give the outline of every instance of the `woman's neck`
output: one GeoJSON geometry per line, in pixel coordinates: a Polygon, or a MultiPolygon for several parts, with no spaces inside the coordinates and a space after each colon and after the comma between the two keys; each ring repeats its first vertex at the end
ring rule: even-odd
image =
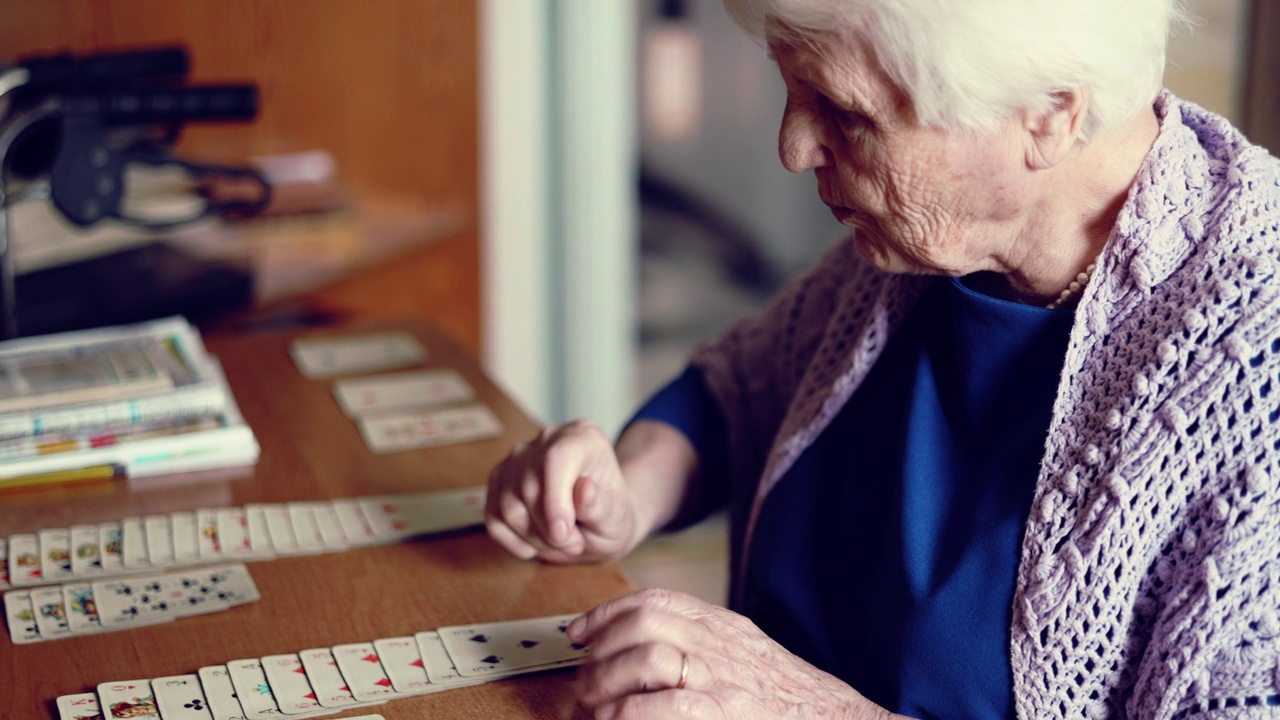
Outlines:
{"type": "Polygon", "coordinates": [[[1067,299],[1061,296],[1101,255],[1137,174],[1159,131],[1158,118],[1150,111],[1098,135],[1088,143],[1079,143],[1076,151],[1062,162],[1049,169],[1037,171],[1035,200],[1029,204],[1023,227],[1000,259],[1008,299],[1029,304],[1049,305],[1056,302],[1066,306],[1077,300],[1083,288],[1073,291],[1067,299]]]}

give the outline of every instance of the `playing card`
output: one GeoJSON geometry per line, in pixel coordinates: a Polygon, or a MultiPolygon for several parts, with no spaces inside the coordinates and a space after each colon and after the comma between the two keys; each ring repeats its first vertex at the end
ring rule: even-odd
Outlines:
{"type": "Polygon", "coordinates": [[[446,531],[483,524],[486,488],[480,487],[391,496],[363,498],[359,500],[359,506],[374,537],[380,541],[387,542],[414,535],[446,531]]]}
{"type": "Polygon", "coordinates": [[[40,635],[34,609],[29,592],[13,590],[5,593],[4,598],[6,617],[11,639],[15,645],[39,642],[43,640],[40,635]]]}
{"type": "Polygon", "coordinates": [[[94,525],[75,525],[70,530],[70,539],[72,574],[77,577],[88,577],[102,574],[102,565],[98,527],[94,525]]]}
{"type": "Polygon", "coordinates": [[[331,650],[327,648],[314,648],[300,652],[299,657],[312,687],[318,703],[324,708],[339,708],[360,704],[351,691],[337,666],[336,661],[331,650]]]}
{"type": "Polygon", "coordinates": [[[180,512],[172,512],[169,516],[175,563],[184,565],[193,563],[199,560],[199,550],[198,531],[195,514],[191,512],[180,512]]]}
{"type": "Polygon", "coordinates": [[[433,687],[427,675],[424,662],[415,639],[411,637],[398,637],[375,640],[373,643],[387,675],[396,691],[407,694],[418,694],[440,689],[433,687]]]}
{"type": "Polygon", "coordinates": [[[213,720],[213,715],[205,696],[198,676],[194,674],[176,676],[162,677],[151,680],[151,685],[159,712],[165,720],[213,720]]]}
{"type": "Polygon", "coordinates": [[[171,586],[182,594],[175,613],[180,617],[184,617],[218,611],[258,601],[260,594],[246,566],[242,564],[226,565],[191,569],[169,574],[163,579],[166,587],[171,586]]]}
{"type": "Polygon", "coordinates": [[[149,564],[158,567],[167,567],[175,564],[175,550],[170,519],[168,515],[148,515],[143,520],[149,564]]]}
{"type": "Polygon", "coordinates": [[[461,407],[430,411],[370,416],[359,420],[359,427],[368,447],[375,453],[386,453],[476,441],[502,436],[503,426],[487,405],[470,405],[461,407]]]}
{"type": "Polygon", "coordinates": [[[317,379],[359,372],[368,372],[412,365],[423,361],[426,357],[426,351],[418,341],[406,333],[395,332],[295,339],[291,344],[290,354],[304,376],[310,379],[317,379]]]}
{"type": "Polygon", "coordinates": [[[123,568],[123,531],[120,523],[109,522],[98,525],[99,541],[99,548],[101,555],[101,563],[104,575],[116,573],[123,568]]]}
{"type": "Polygon", "coordinates": [[[41,557],[41,575],[44,582],[57,582],[72,576],[70,545],[70,532],[65,529],[47,529],[39,532],[37,536],[41,557]]]}
{"type": "Polygon", "coordinates": [[[41,561],[37,536],[33,534],[18,534],[9,536],[8,543],[8,562],[11,585],[18,586],[38,584],[42,581],[41,561]]]}
{"type": "Polygon", "coordinates": [[[382,666],[375,648],[371,643],[356,643],[335,646],[332,650],[336,663],[349,688],[356,699],[365,702],[385,700],[398,695],[382,666]]]}
{"type": "Polygon", "coordinates": [[[227,558],[237,558],[249,556],[253,552],[248,531],[248,521],[246,511],[242,508],[221,508],[215,511],[215,520],[217,527],[217,532],[222,552],[227,558]]]}
{"type": "Polygon", "coordinates": [[[307,503],[290,503],[286,506],[289,516],[290,522],[298,548],[303,552],[311,553],[325,551],[325,545],[314,516],[307,503]]]}
{"type": "Polygon", "coordinates": [[[287,555],[296,554],[302,551],[295,535],[290,515],[286,506],[278,504],[260,505],[266,523],[271,543],[276,552],[281,555],[287,555]]]}
{"type": "Polygon", "coordinates": [[[150,567],[149,557],[143,520],[138,517],[132,517],[121,520],[122,540],[122,556],[123,564],[126,569],[137,569],[150,567]]]}
{"type": "Polygon", "coordinates": [[[473,390],[455,370],[428,370],[343,380],[334,383],[334,394],[340,406],[347,415],[357,418],[379,413],[417,408],[421,409],[470,401],[474,395],[473,390]]]}
{"type": "Polygon", "coordinates": [[[261,660],[261,664],[278,706],[283,713],[292,715],[316,710],[321,707],[309,682],[306,671],[299,657],[293,654],[265,656],[261,660]]]}
{"type": "Polygon", "coordinates": [[[104,581],[91,584],[100,621],[104,628],[114,629],[163,623],[175,619],[185,596],[179,589],[166,582],[164,576],[151,576],[141,578],[104,581]]]}
{"type": "Polygon", "coordinates": [[[199,558],[203,561],[215,561],[223,557],[216,511],[208,508],[196,509],[196,516],[198,552],[199,558]]]}
{"type": "Polygon", "coordinates": [[[37,624],[41,637],[47,640],[51,640],[70,635],[71,631],[67,619],[62,590],[60,586],[33,589],[30,593],[32,605],[35,611],[37,624]]]}
{"type": "Polygon", "coordinates": [[[213,716],[214,720],[245,720],[245,713],[240,704],[227,667],[223,665],[201,667],[197,673],[206,699],[213,716]]]}
{"type": "Polygon", "coordinates": [[[85,634],[99,631],[103,629],[98,615],[91,584],[87,583],[66,584],[61,588],[68,625],[73,634],[85,634]]]}
{"type": "Polygon", "coordinates": [[[276,718],[282,715],[268,683],[260,661],[256,658],[236,660],[226,664],[237,697],[244,712],[246,720],[262,720],[266,718],[276,718]]]}
{"type": "Polygon", "coordinates": [[[361,546],[371,544],[377,540],[368,524],[357,500],[353,499],[343,499],[330,501],[348,544],[355,546],[361,546]]]}
{"type": "Polygon", "coordinates": [[[106,719],[162,720],[148,679],[103,683],[97,686],[97,690],[101,709],[106,719]]]}
{"type": "Polygon", "coordinates": [[[260,505],[248,505],[245,509],[250,548],[252,557],[264,559],[274,557],[275,550],[272,544],[264,506],[260,505]]]}
{"type": "Polygon", "coordinates": [[[306,504],[315,520],[316,526],[325,549],[335,551],[344,550],[349,547],[346,537],[336,511],[332,504],[324,502],[314,502],[306,504]]]}
{"type": "Polygon", "coordinates": [[[96,694],[92,693],[76,694],[57,697],[57,705],[59,713],[59,720],[102,720],[102,715],[96,694]]]}
{"type": "Polygon", "coordinates": [[[11,586],[9,579],[7,543],[7,539],[0,536],[0,590],[5,589],[11,586]]]}
{"type": "Polygon", "coordinates": [[[460,675],[457,671],[437,631],[424,631],[415,634],[415,640],[419,646],[420,655],[423,659],[426,671],[431,683],[438,686],[451,686],[463,684],[469,684],[473,681],[460,675]]]}
{"type": "Polygon", "coordinates": [[[571,614],[512,621],[440,628],[438,632],[459,673],[465,677],[477,677],[558,664],[568,664],[585,659],[587,648],[570,642],[564,630],[577,615],[571,614]]]}

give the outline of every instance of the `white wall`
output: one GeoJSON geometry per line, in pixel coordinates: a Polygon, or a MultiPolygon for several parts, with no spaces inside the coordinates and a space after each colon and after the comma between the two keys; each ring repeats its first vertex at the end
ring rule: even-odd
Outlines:
{"type": "Polygon", "coordinates": [[[630,4],[587,0],[482,0],[482,248],[486,368],[529,412],[550,423],[577,417],[592,417],[607,430],[616,430],[630,413],[634,338],[635,213],[634,66],[635,17],[630,4]]]}
{"type": "MultiPolygon", "coordinates": [[[[1245,56],[1245,24],[1249,0],[1187,0],[1186,9],[1197,18],[1191,26],[1179,29],[1169,40],[1165,80],[1166,86],[1177,95],[1191,100],[1239,125],[1242,119],[1241,110],[1245,56]]],[[[1270,2],[1275,0],[1256,0],[1262,2],[1270,2]]]]}

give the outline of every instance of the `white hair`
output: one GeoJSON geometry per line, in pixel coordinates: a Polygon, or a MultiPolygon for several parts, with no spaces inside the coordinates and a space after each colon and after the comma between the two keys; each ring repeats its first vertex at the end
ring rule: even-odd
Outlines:
{"type": "Polygon", "coordinates": [[[889,78],[910,98],[920,123],[945,129],[994,130],[1004,118],[1019,110],[1046,111],[1054,105],[1056,93],[1087,89],[1091,98],[1081,137],[1086,138],[1151,106],[1162,85],[1168,34],[1174,22],[1186,19],[1179,0],[722,0],[731,17],[753,36],[819,45],[823,37],[849,30],[867,44],[889,78]]]}

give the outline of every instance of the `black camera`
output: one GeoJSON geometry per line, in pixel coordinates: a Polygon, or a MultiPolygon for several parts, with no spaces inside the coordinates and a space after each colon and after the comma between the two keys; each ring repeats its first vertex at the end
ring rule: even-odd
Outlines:
{"type": "Polygon", "coordinates": [[[138,320],[163,309],[173,313],[196,314],[218,296],[240,301],[252,291],[245,271],[217,268],[181,254],[163,243],[94,261],[15,276],[12,236],[12,205],[22,200],[47,200],[69,223],[85,229],[107,218],[150,230],[184,224],[209,216],[230,217],[254,215],[270,201],[270,185],[256,169],[194,162],[174,156],[173,148],[185,123],[240,122],[256,118],[259,101],[257,87],[247,84],[192,85],[187,82],[191,64],[184,48],[172,47],[129,52],[32,56],[0,68],[0,250],[0,338],[138,320]],[[196,202],[145,213],[130,198],[130,181],[138,169],[152,170],[173,165],[190,178],[196,202]],[[20,323],[17,302],[23,311],[20,323]]]}
{"type": "Polygon", "coordinates": [[[159,219],[130,217],[121,210],[126,188],[124,169],[130,164],[179,165],[197,177],[218,175],[256,180],[260,190],[251,201],[237,200],[223,204],[210,203],[201,214],[251,214],[267,204],[270,186],[252,169],[203,165],[174,158],[169,150],[183,124],[191,122],[251,121],[257,114],[258,94],[255,85],[185,86],[190,60],[182,48],[162,49],[75,57],[68,54],[24,58],[0,73],[0,96],[7,102],[0,142],[5,171],[21,178],[48,177],[50,198],[69,221],[85,228],[108,216],[132,224],[151,226],[187,222],[197,217],[159,219]]]}

